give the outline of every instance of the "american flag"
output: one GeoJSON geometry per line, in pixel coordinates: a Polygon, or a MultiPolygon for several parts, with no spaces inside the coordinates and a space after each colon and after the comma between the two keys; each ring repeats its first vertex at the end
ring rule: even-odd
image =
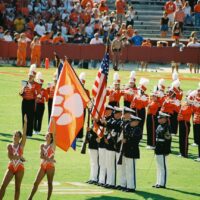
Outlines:
{"type": "Polygon", "coordinates": [[[106,94],[107,80],[109,69],[109,53],[106,53],[104,56],[103,61],[102,59],[101,65],[95,80],[92,90],[92,94],[94,98],[94,102],[93,109],[91,115],[95,118],[99,119],[102,117],[103,117],[105,110],[106,94]]]}

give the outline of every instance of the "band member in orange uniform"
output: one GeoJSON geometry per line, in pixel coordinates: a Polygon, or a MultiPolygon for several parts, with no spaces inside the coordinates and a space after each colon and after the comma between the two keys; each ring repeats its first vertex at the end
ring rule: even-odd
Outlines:
{"type": "Polygon", "coordinates": [[[107,90],[107,95],[109,98],[109,102],[108,104],[114,107],[115,106],[119,107],[121,97],[124,95],[124,92],[120,90],[120,80],[119,75],[116,71],[116,73],[114,73],[113,78],[114,88],[110,89],[107,90]]]}
{"type": "Polygon", "coordinates": [[[26,114],[28,119],[27,130],[27,136],[31,137],[33,132],[33,124],[34,118],[35,102],[35,98],[37,94],[37,87],[34,81],[34,79],[36,72],[32,69],[31,68],[28,75],[29,77],[28,81],[22,81],[23,83],[22,89],[19,94],[21,95],[23,99],[22,102],[22,108],[21,106],[22,112],[22,116],[23,126],[24,124],[24,115],[26,114]]]}
{"type": "Polygon", "coordinates": [[[6,171],[0,190],[0,199],[2,200],[4,196],[6,189],[13,177],[15,177],[15,194],[14,198],[15,200],[19,200],[20,194],[21,183],[24,175],[24,166],[23,162],[26,160],[23,157],[23,152],[26,141],[27,121],[27,117],[28,116],[24,115],[24,120],[23,135],[20,131],[16,131],[13,136],[13,143],[8,145],[7,150],[8,148],[8,157],[10,160],[7,171],[6,171]]]}
{"type": "MultiPolygon", "coordinates": [[[[180,107],[179,106],[175,106],[174,109],[173,115],[172,113],[170,120],[174,123],[171,123],[171,130],[173,134],[177,134],[178,128],[178,122],[177,118],[180,107]]],[[[178,103],[178,101],[180,102],[181,101],[183,96],[183,92],[180,88],[180,82],[178,79],[172,82],[172,88],[174,92],[175,95],[174,100],[176,100],[178,103]]]]}
{"type": "Polygon", "coordinates": [[[137,115],[140,119],[141,118],[139,125],[139,126],[142,131],[143,134],[143,132],[144,124],[146,116],[146,110],[145,108],[148,104],[149,98],[147,94],[145,94],[146,89],[147,89],[146,87],[149,82],[149,80],[145,78],[141,78],[139,84],[138,94],[135,96],[131,103],[131,108],[135,110],[136,112],[136,117],[137,115]]]}
{"type": "Polygon", "coordinates": [[[150,98],[147,109],[147,119],[146,123],[147,137],[147,148],[150,149],[154,149],[156,142],[156,129],[158,125],[157,120],[157,115],[159,107],[159,104],[156,92],[154,92],[150,97],[150,98]]]}
{"type": "Polygon", "coordinates": [[[190,119],[193,112],[193,106],[191,104],[190,100],[187,98],[185,103],[182,105],[178,114],[179,128],[179,144],[180,156],[184,157],[188,157],[188,141],[190,130],[190,119]]]}
{"type": "Polygon", "coordinates": [[[137,93],[137,88],[135,83],[136,81],[135,75],[135,71],[132,71],[130,75],[130,78],[128,87],[124,89],[124,106],[129,107],[130,109],[130,105],[132,100],[137,93]]]}
{"type": "Polygon", "coordinates": [[[49,121],[51,116],[52,106],[54,94],[57,81],[57,74],[54,74],[53,79],[54,82],[53,83],[49,83],[48,86],[47,90],[48,96],[48,123],[49,121]]]}
{"type": "Polygon", "coordinates": [[[31,51],[31,64],[32,64],[36,63],[38,68],[39,66],[40,68],[41,60],[41,44],[39,39],[36,35],[30,45],[31,51]]]}
{"type": "Polygon", "coordinates": [[[27,42],[26,37],[24,33],[22,33],[21,32],[20,37],[18,40],[17,58],[17,66],[25,66],[26,64],[26,56],[27,42]]]}
{"type": "Polygon", "coordinates": [[[53,133],[48,132],[45,137],[46,141],[44,144],[41,144],[40,151],[41,165],[39,170],[30,195],[28,199],[28,200],[32,200],[37,190],[40,183],[44,177],[46,175],[47,175],[48,187],[48,194],[47,199],[49,200],[51,196],[53,189],[53,180],[55,172],[55,165],[54,167],[55,160],[54,160],[56,145],[56,123],[54,118],[52,118],[53,124],[53,133]]]}
{"type": "Polygon", "coordinates": [[[34,134],[39,134],[41,130],[43,116],[45,108],[45,102],[49,101],[48,100],[48,94],[46,89],[42,88],[42,85],[44,81],[42,78],[42,76],[41,72],[38,72],[36,76],[36,80],[39,85],[40,85],[40,89],[39,92],[36,97],[36,106],[35,110],[34,125],[34,134]]]}
{"type": "Polygon", "coordinates": [[[193,124],[194,137],[196,137],[195,143],[198,145],[198,158],[194,160],[200,162],[200,86],[198,90],[197,89],[197,94],[195,99],[194,102],[194,111],[193,109],[194,113],[193,124]]]}

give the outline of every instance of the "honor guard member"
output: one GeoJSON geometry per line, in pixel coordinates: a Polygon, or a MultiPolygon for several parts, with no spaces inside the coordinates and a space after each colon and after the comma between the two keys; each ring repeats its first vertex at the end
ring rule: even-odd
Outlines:
{"type": "Polygon", "coordinates": [[[118,73],[116,72],[115,74],[114,72],[113,79],[114,88],[110,89],[112,88],[107,89],[107,95],[109,99],[108,102],[109,102],[108,104],[114,107],[115,106],[119,107],[121,97],[122,97],[124,93],[122,93],[124,92],[120,90],[120,78],[118,73]]]}
{"type": "Polygon", "coordinates": [[[122,119],[120,124],[121,128],[120,132],[117,138],[116,150],[117,172],[117,185],[116,189],[123,190],[127,189],[126,188],[127,183],[126,176],[125,160],[124,153],[124,138],[125,138],[124,134],[126,124],[128,124],[132,114],[133,116],[135,113],[136,112],[128,107],[124,106],[123,109],[122,114],[122,119]],[[120,156],[122,161],[123,162],[119,163],[120,156]]]}
{"type": "Polygon", "coordinates": [[[141,129],[143,134],[143,132],[144,124],[146,116],[146,110],[145,108],[148,104],[149,98],[147,94],[145,94],[145,92],[147,89],[147,85],[149,84],[149,80],[145,78],[141,78],[139,84],[138,94],[135,96],[131,103],[131,108],[135,110],[136,112],[136,116],[137,116],[142,119],[141,120],[139,124],[139,125],[141,129]]]}
{"type": "Polygon", "coordinates": [[[129,83],[128,88],[127,86],[124,90],[124,106],[129,107],[130,109],[130,105],[132,100],[137,93],[137,92],[136,82],[135,71],[131,71],[129,83]]]}
{"type": "Polygon", "coordinates": [[[117,32],[116,37],[112,42],[111,45],[111,49],[113,57],[113,69],[116,71],[120,70],[118,68],[118,67],[120,59],[120,55],[122,50],[122,43],[120,33],[118,33],[117,32]]]}
{"type": "Polygon", "coordinates": [[[98,145],[97,140],[98,136],[97,135],[93,130],[93,128],[87,127],[87,129],[86,140],[89,145],[88,146],[90,158],[90,180],[86,183],[92,184],[96,184],[98,180],[98,172],[99,168],[98,159],[98,145]]]}
{"type": "Polygon", "coordinates": [[[41,130],[42,125],[42,121],[45,108],[45,102],[49,101],[48,100],[48,97],[47,90],[43,88],[42,87],[44,80],[43,81],[41,72],[38,72],[36,75],[36,82],[40,85],[40,89],[39,92],[36,97],[35,115],[34,118],[34,130],[33,134],[39,134],[41,130]]]}
{"type": "Polygon", "coordinates": [[[147,137],[147,149],[155,149],[156,137],[157,119],[157,115],[159,107],[159,104],[157,95],[158,95],[157,91],[151,94],[147,109],[147,119],[146,123],[147,137]]]}
{"type": "MultiPolygon", "coordinates": [[[[99,162],[99,175],[98,182],[100,186],[104,186],[106,182],[106,148],[105,137],[103,134],[103,137],[97,139],[98,145],[99,162]]],[[[106,105],[106,108],[104,117],[106,121],[110,120],[113,116],[113,114],[114,108],[112,106],[108,105],[106,105]]],[[[106,129],[102,127],[104,126],[100,126],[100,129],[105,132],[103,133],[105,134],[106,129]]]]}
{"type": "Polygon", "coordinates": [[[136,159],[139,159],[140,157],[139,143],[142,137],[142,132],[139,126],[139,122],[141,121],[141,118],[131,115],[130,120],[130,122],[125,125],[125,131],[124,129],[125,134],[124,145],[125,145],[124,149],[125,165],[126,171],[126,175],[127,185],[126,192],[135,192],[136,186],[136,159]]]}
{"type": "Polygon", "coordinates": [[[191,102],[187,96],[186,99],[186,100],[183,105],[181,105],[178,115],[179,129],[179,146],[180,154],[179,156],[188,158],[188,142],[190,130],[190,122],[191,116],[193,112],[192,100],[191,102]]]}
{"type": "Polygon", "coordinates": [[[21,95],[23,99],[22,102],[22,108],[21,106],[22,113],[22,117],[23,127],[24,125],[24,116],[26,113],[27,117],[27,128],[26,135],[30,137],[32,136],[33,132],[34,113],[35,107],[35,99],[38,92],[37,93],[37,88],[35,82],[34,83],[34,78],[36,74],[35,69],[32,67],[31,67],[28,74],[28,81],[22,81],[22,88],[19,94],[21,95]]]}
{"type": "Polygon", "coordinates": [[[172,113],[170,118],[172,123],[171,124],[172,133],[176,135],[178,130],[178,122],[177,118],[180,107],[181,99],[182,101],[183,94],[182,90],[180,88],[180,82],[178,79],[173,82],[172,81],[172,86],[171,86],[173,91],[175,95],[174,100],[176,102],[174,108],[174,112],[172,113]]]}
{"type": "MultiPolygon", "coordinates": [[[[79,79],[82,84],[84,89],[85,89],[87,95],[90,97],[90,93],[89,90],[88,90],[85,88],[86,76],[85,72],[83,72],[79,75],[79,79]]],[[[81,141],[83,137],[84,125],[80,130],[77,136],[78,140],[80,140],[81,141]]],[[[86,111],[86,107],[84,110],[84,123],[85,121],[86,111]]]]}
{"type": "Polygon", "coordinates": [[[196,141],[195,141],[198,146],[198,158],[194,160],[200,162],[200,84],[199,87],[197,90],[197,94],[194,101],[194,111],[193,109],[194,113],[193,123],[194,125],[193,124],[194,131],[194,137],[196,137],[196,141]]]}
{"type": "Polygon", "coordinates": [[[107,172],[107,178],[105,187],[110,188],[115,188],[116,182],[116,149],[117,133],[119,132],[118,127],[120,127],[115,125],[120,122],[122,114],[122,109],[118,107],[115,107],[113,118],[111,118],[107,121],[104,121],[100,122],[106,126],[105,142],[106,142],[106,154],[107,172]]]}
{"type": "Polygon", "coordinates": [[[158,126],[156,130],[156,146],[155,150],[157,166],[157,178],[156,185],[155,185],[152,187],[159,188],[166,188],[167,176],[167,163],[166,156],[168,156],[171,152],[171,133],[169,124],[168,119],[171,116],[167,114],[160,111],[159,113],[158,120],[159,125],[158,126]]]}
{"type": "Polygon", "coordinates": [[[54,73],[53,78],[53,82],[49,83],[48,84],[47,90],[48,96],[48,123],[49,121],[51,116],[52,106],[53,100],[55,89],[57,82],[57,73],[54,73]]]}

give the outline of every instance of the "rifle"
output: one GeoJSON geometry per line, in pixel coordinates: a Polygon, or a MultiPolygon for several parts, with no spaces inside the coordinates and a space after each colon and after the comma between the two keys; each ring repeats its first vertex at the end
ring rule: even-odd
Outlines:
{"type": "MultiPolygon", "coordinates": [[[[82,144],[81,150],[81,154],[86,154],[87,140],[87,136],[88,132],[87,130],[86,135],[84,141],[82,144]]],[[[87,127],[90,127],[90,111],[88,107],[88,114],[87,123],[87,127]]]]}
{"type": "MultiPolygon", "coordinates": [[[[120,149],[120,155],[117,162],[118,165],[122,165],[122,161],[124,150],[124,145],[123,141],[124,137],[124,122],[123,120],[122,133],[121,131],[122,137],[120,149]]],[[[123,111],[123,115],[121,116],[124,116],[124,108],[123,111]]]]}

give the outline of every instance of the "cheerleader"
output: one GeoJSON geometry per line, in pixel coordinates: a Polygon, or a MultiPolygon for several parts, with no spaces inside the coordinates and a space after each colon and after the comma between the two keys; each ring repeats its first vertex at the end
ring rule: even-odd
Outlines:
{"type": "Polygon", "coordinates": [[[16,131],[13,136],[13,143],[8,145],[7,149],[8,151],[8,157],[10,160],[7,171],[6,171],[0,190],[0,200],[2,200],[4,196],[6,189],[13,177],[15,177],[15,194],[14,199],[17,200],[18,200],[20,196],[20,192],[21,184],[24,174],[24,165],[23,163],[25,160],[23,156],[23,151],[26,141],[27,121],[27,117],[28,116],[24,115],[24,122],[23,133],[19,132],[21,131],[16,131]]]}
{"type": "Polygon", "coordinates": [[[48,194],[47,199],[50,199],[53,189],[53,180],[55,172],[55,168],[54,164],[55,162],[54,158],[56,146],[56,133],[55,120],[56,119],[52,118],[53,126],[53,133],[48,132],[45,137],[46,141],[45,143],[41,145],[40,150],[41,165],[39,170],[30,195],[28,199],[28,200],[32,200],[37,190],[40,183],[44,177],[46,175],[47,175],[48,185],[48,194]]]}

